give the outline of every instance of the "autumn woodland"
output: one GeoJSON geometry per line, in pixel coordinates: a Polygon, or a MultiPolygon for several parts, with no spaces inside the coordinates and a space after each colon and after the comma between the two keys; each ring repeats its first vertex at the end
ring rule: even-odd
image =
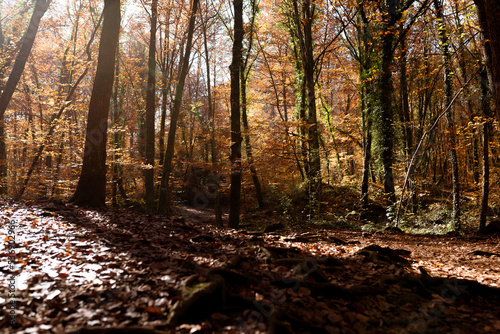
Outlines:
{"type": "MultiPolygon", "coordinates": [[[[500,29],[500,3],[496,0],[35,0],[0,0],[0,189],[5,261],[16,259],[16,292],[0,296],[4,311],[0,323],[10,330],[36,328],[38,332],[64,333],[79,329],[83,333],[154,333],[169,329],[181,333],[227,332],[310,333],[448,333],[462,325],[456,333],[469,333],[474,328],[500,332],[500,323],[487,310],[499,305],[498,233],[500,229],[500,29]],[[43,258],[40,242],[63,258],[64,268],[43,258]],[[218,313],[207,312],[206,299],[217,300],[218,313]],[[464,267],[457,250],[474,263],[464,267]],[[96,282],[86,293],[79,285],[96,282]],[[25,235],[23,245],[10,234],[25,235]],[[426,251],[409,254],[425,243],[426,251]],[[129,283],[115,286],[117,276],[129,283]],[[467,317],[477,312],[475,321],[467,317]]],[[[7,287],[7,263],[0,262],[5,281],[7,287]]]]}

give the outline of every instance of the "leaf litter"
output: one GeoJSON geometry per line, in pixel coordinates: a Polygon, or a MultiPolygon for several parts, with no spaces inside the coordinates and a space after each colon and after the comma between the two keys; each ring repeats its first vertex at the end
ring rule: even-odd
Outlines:
{"type": "Polygon", "coordinates": [[[4,241],[0,247],[0,307],[0,333],[304,333],[445,333],[500,332],[500,253],[498,236],[429,236],[325,230],[252,232],[218,228],[186,212],[186,219],[144,215],[122,209],[91,210],[70,205],[48,203],[26,204],[3,201],[0,205],[0,237],[4,241]],[[9,270],[8,222],[15,222],[15,269],[9,270]],[[9,280],[15,276],[15,299],[9,296],[9,280]],[[11,324],[10,307],[14,301],[16,325],[11,324]]]}

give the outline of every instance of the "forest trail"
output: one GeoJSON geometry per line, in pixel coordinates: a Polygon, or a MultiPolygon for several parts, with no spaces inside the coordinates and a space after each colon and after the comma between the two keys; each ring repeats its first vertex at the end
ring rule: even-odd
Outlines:
{"type": "Polygon", "coordinates": [[[268,233],[217,228],[208,223],[212,216],[211,210],[182,208],[183,219],[144,215],[120,209],[91,210],[70,205],[47,203],[26,204],[2,201],[0,205],[1,232],[6,239],[0,249],[1,308],[0,333],[71,333],[113,333],[206,333],[447,333],[500,333],[500,252],[498,236],[435,236],[320,230],[301,232],[286,230],[268,233]],[[16,235],[15,250],[17,263],[14,273],[8,267],[7,239],[9,222],[16,235]],[[8,297],[8,279],[16,278],[15,318],[17,325],[12,329],[7,310],[13,299],[8,297]]]}

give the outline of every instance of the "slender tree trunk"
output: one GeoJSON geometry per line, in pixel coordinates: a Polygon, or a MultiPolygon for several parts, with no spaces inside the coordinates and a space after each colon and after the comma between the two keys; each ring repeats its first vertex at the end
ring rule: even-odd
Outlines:
{"type": "Polygon", "coordinates": [[[99,51],[98,61],[89,108],[82,170],[79,181],[71,202],[82,205],[99,206],[105,206],[106,194],[106,154],[108,115],[113,86],[115,66],[115,57],[119,36],[121,15],[120,14],[120,0],[104,0],[103,21],[99,51]]]}
{"type": "Polygon", "coordinates": [[[366,92],[363,93],[361,104],[362,104],[363,132],[363,170],[362,174],[361,197],[362,208],[367,208],[369,201],[369,195],[370,167],[371,160],[372,140],[372,121],[370,111],[367,106],[366,97],[366,92]]]}
{"type": "MultiPolygon", "coordinates": [[[[247,83],[251,67],[249,64],[250,56],[253,45],[253,39],[257,6],[255,0],[252,0],[252,11],[249,36],[248,41],[248,46],[245,59],[242,64],[240,72],[241,106],[242,121],[245,134],[244,138],[247,157],[252,178],[256,192],[256,196],[259,208],[264,208],[264,201],[260,182],[254,162],[253,155],[253,151],[250,139],[250,127],[248,122],[247,109],[247,97],[246,93],[247,83]]],[[[287,121],[286,106],[285,107],[285,122],[287,121]]]]}
{"type": "Polygon", "coordinates": [[[247,112],[246,82],[245,75],[243,69],[241,71],[241,105],[242,121],[245,134],[244,136],[246,152],[247,158],[249,165],[251,175],[254,185],[256,192],[256,196],[258,203],[259,208],[263,208],[264,206],[263,194],[262,193],[260,181],[258,177],[256,168],[254,164],[253,153],[250,138],[250,129],[248,121],[247,112]]]}
{"type": "Polygon", "coordinates": [[[491,127],[490,122],[490,112],[489,89],[487,74],[484,71],[480,73],[481,81],[481,103],[483,114],[485,121],[483,125],[482,150],[483,167],[482,174],[482,186],[479,216],[479,229],[482,233],[486,226],[486,220],[488,211],[490,167],[489,160],[489,149],[490,131],[491,127]]]}
{"type": "MultiPolygon", "coordinates": [[[[112,206],[117,208],[118,204],[117,198],[118,196],[118,185],[119,171],[120,167],[118,162],[117,162],[119,154],[120,140],[119,132],[115,131],[113,135],[113,145],[114,147],[112,161],[112,206]]],[[[112,96],[113,106],[113,110],[112,117],[113,127],[117,127],[119,116],[119,100],[118,96],[120,74],[120,70],[119,61],[117,61],[115,65],[116,65],[115,74],[115,78],[112,96]]],[[[117,56],[119,59],[119,54],[120,50],[117,50],[117,56]]]]}
{"type": "Polygon", "coordinates": [[[401,120],[403,123],[404,143],[405,153],[408,161],[411,157],[413,146],[413,141],[411,121],[411,115],[409,105],[408,85],[407,70],[407,53],[405,39],[403,38],[400,45],[401,47],[401,54],[400,77],[400,83],[401,111],[401,120]]]}
{"type": "Polygon", "coordinates": [[[231,163],[231,178],[230,201],[230,210],[228,227],[232,228],[238,228],[240,220],[241,194],[241,144],[242,140],[240,119],[241,121],[240,104],[240,74],[242,59],[242,44],[244,35],[243,20],[243,0],[233,0],[234,12],[234,32],[232,52],[232,62],[230,66],[231,90],[230,96],[231,106],[231,153],[230,157],[231,163]]]}
{"type": "Polygon", "coordinates": [[[159,146],[159,161],[160,165],[163,165],[165,145],[165,138],[166,116],[169,90],[167,86],[167,70],[162,68],[162,95],[161,116],[160,123],[159,146]]]}
{"type": "Polygon", "coordinates": [[[59,186],[58,188],[59,179],[60,167],[62,163],[63,158],[64,144],[64,135],[59,145],[58,153],[54,175],[54,180],[51,191],[51,198],[54,198],[55,196],[58,192],[59,186]]]}
{"type": "Polygon", "coordinates": [[[361,202],[362,208],[366,209],[369,203],[369,188],[370,176],[374,177],[371,171],[372,149],[372,141],[373,107],[373,95],[375,90],[372,84],[373,74],[371,70],[372,66],[372,60],[374,57],[373,40],[369,24],[364,7],[363,2],[359,2],[357,19],[358,25],[358,32],[357,39],[359,59],[360,97],[360,105],[362,116],[363,152],[363,167],[361,187],[361,202]]]}
{"type": "MultiPolygon", "coordinates": [[[[210,153],[212,166],[215,167],[217,163],[217,150],[215,136],[215,110],[212,99],[211,74],[210,62],[208,45],[207,26],[207,21],[203,19],[202,29],[203,27],[203,32],[205,57],[205,61],[207,80],[207,100],[209,118],[210,144],[210,153]]],[[[223,226],[222,213],[220,202],[220,191],[219,193],[220,183],[218,173],[214,172],[215,176],[214,184],[215,186],[214,207],[215,221],[217,226],[221,227],[223,226]]]]}
{"type": "MultiPolygon", "coordinates": [[[[168,96],[170,93],[171,81],[173,65],[173,57],[174,51],[169,56],[167,50],[169,49],[170,43],[169,35],[170,31],[170,9],[167,9],[165,20],[164,40],[162,46],[162,64],[161,68],[162,76],[162,93],[161,116],[160,124],[159,143],[159,164],[163,166],[165,147],[165,138],[166,118],[166,114],[168,103],[168,96]]],[[[160,34],[161,37],[161,31],[160,34]]]]}
{"type": "MultiPolygon", "coordinates": [[[[404,144],[404,149],[406,160],[406,166],[408,168],[413,152],[413,140],[412,125],[411,123],[412,119],[409,104],[407,69],[407,52],[406,39],[402,38],[400,43],[401,51],[400,74],[400,90],[401,106],[400,110],[401,114],[400,118],[403,124],[404,144]]],[[[410,192],[409,199],[409,205],[414,213],[416,209],[415,205],[416,203],[416,198],[415,185],[413,181],[413,173],[410,172],[408,180],[408,187],[410,192]]],[[[400,28],[400,32],[403,33],[404,28],[401,24],[400,28]]]]}
{"type": "Polygon", "coordinates": [[[146,206],[146,212],[151,214],[154,212],[155,190],[154,186],[155,144],[155,125],[156,103],[156,50],[157,12],[158,2],[157,0],[153,0],[151,4],[150,40],[149,43],[148,68],[148,78],[146,96],[146,119],[145,123],[146,131],[146,143],[145,148],[146,164],[147,166],[144,172],[145,178],[146,206]]]}
{"type": "Polygon", "coordinates": [[[380,122],[380,133],[381,157],[383,165],[384,177],[384,191],[390,202],[394,203],[396,199],[395,194],[395,190],[393,170],[394,150],[394,116],[392,103],[393,99],[392,64],[393,54],[394,30],[394,20],[392,16],[386,24],[382,33],[382,57],[380,83],[379,88],[381,109],[380,122]]]}
{"type": "MultiPolygon", "coordinates": [[[[441,0],[433,0],[436,11],[439,26],[438,31],[444,60],[445,80],[445,107],[447,107],[451,104],[453,97],[453,84],[452,80],[453,76],[452,62],[451,54],[449,50],[448,39],[448,34],[444,20],[443,7],[441,0]]],[[[455,127],[451,108],[446,112],[447,128],[449,132],[450,152],[450,161],[452,169],[453,199],[453,219],[458,230],[460,228],[460,224],[459,220],[460,216],[460,184],[459,177],[458,158],[456,150],[456,142],[455,127]]]]}
{"type": "Polygon", "coordinates": [[[27,29],[25,35],[23,36],[21,48],[16,58],[13,68],[5,85],[2,93],[0,97],[0,194],[7,194],[7,182],[6,184],[7,170],[5,134],[4,116],[11,99],[23,72],[27,61],[33,46],[41,19],[47,10],[51,1],[52,0],[37,0],[35,4],[34,10],[27,29]]]}
{"type": "Polygon", "coordinates": [[[313,23],[316,13],[316,5],[309,0],[304,0],[300,9],[297,0],[293,0],[293,15],[299,47],[299,49],[306,90],[307,110],[307,136],[308,148],[307,146],[308,158],[307,185],[309,201],[309,216],[312,218],[318,216],[320,211],[321,191],[321,169],[320,150],[317,119],[315,88],[315,62],[313,50],[313,37],[312,33],[313,27],[313,23]]]}
{"type": "Polygon", "coordinates": [[[184,54],[176,88],[174,100],[174,105],[171,113],[170,126],[168,135],[167,146],[164,157],[162,175],[158,205],[158,212],[162,214],[171,214],[171,201],[170,176],[172,169],[172,162],[174,155],[175,137],[177,128],[177,124],[182,104],[183,94],[185,82],[189,69],[190,56],[192,47],[192,41],[195,28],[196,12],[197,12],[199,0],[193,0],[190,19],[188,29],[188,35],[184,54]]]}

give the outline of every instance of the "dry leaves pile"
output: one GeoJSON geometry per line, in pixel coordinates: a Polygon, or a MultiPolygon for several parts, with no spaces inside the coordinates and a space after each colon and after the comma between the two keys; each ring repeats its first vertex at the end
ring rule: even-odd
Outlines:
{"type": "Polygon", "coordinates": [[[442,237],[321,231],[260,233],[221,229],[189,219],[148,216],[116,209],[90,210],[68,205],[45,204],[31,205],[0,201],[0,235],[3,241],[0,247],[0,333],[160,333],[166,331],[180,333],[444,333],[500,332],[500,253],[498,237],[442,237]],[[15,226],[15,271],[9,269],[8,223],[15,226]],[[15,276],[15,298],[9,297],[9,280],[15,276]],[[16,325],[11,325],[10,306],[14,305],[16,325]]]}

